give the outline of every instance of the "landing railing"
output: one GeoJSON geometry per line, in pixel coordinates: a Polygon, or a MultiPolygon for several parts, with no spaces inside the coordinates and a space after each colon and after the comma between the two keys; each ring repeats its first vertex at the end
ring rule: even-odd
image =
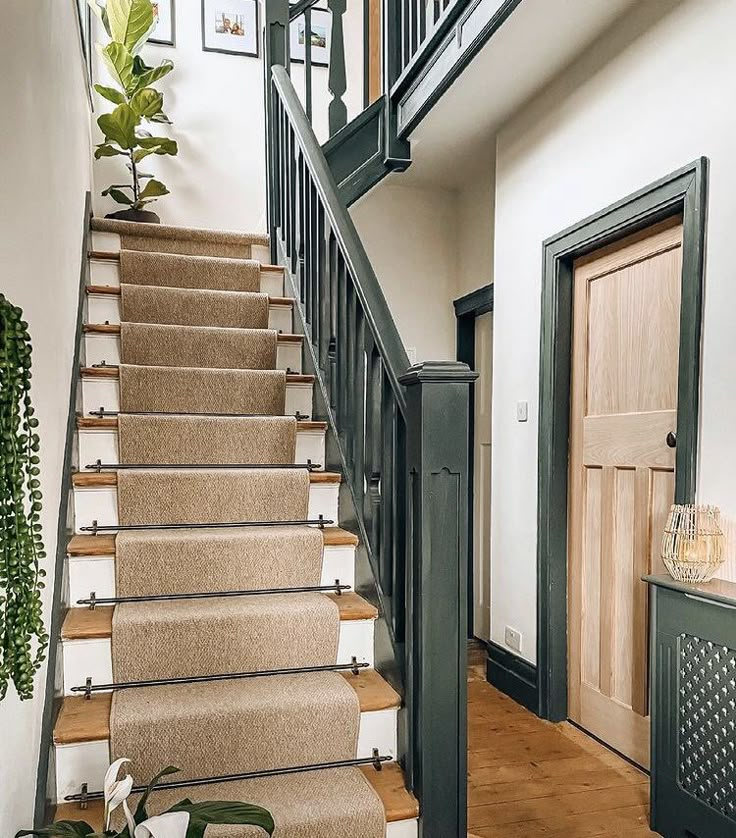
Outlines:
{"type": "Polygon", "coordinates": [[[459,0],[400,0],[396,5],[396,10],[401,36],[401,58],[399,68],[400,73],[408,66],[427,40],[453,12],[452,10],[464,4],[459,0]]]}
{"type": "Polygon", "coordinates": [[[466,835],[466,653],[469,388],[475,376],[465,365],[454,362],[427,362],[409,368],[407,355],[379,284],[289,73],[284,22],[272,19],[266,34],[273,68],[267,82],[269,173],[269,218],[274,254],[288,270],[314,369],[326,402],[326,416],[335,434],[341,467],[348,485],[360,533],[375,577],[380,603],[404,685],[404,703],[399,757],[406,770],[408,783],[421,802],[424,838],[466,835]]]}

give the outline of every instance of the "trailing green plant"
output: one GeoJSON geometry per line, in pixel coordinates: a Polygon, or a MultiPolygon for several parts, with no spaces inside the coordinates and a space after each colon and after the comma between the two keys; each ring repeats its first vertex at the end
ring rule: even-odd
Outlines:
{"type": "Polygon", "coordinates": [[[116,106],[113,111],[99,117],[97,123],[106,139],[96,146],[95,158],[125,156],[132,181],[126,184],[114,184],[102,192],[102,196],[109,196],[118,203],[138,211],[169,192],[166,186],[152,175],[140,171],[139,166],[150,155],[177,155],[177,142],[167,137],[153,135],[145,126],[152,124],[172,124],[163,109],[164,96],[152,86],[174,69],[173,61],[166,59],[156,67],[147,66],[139,54],[156,25],[152,0],[88,0],[90,6],[101,22],[110,40],[106,45],[97,44],[100,55],[117,87],[95,84],[96,92],[116,106]]]}
{"type": "Polygon", "coordinates": [[[39,441],[38,426],[31,400],[31,375],[32,347],[27,323],[20,308],[13,305],[0,293],[0,700],[5,697],[10,681],[14,684],[20,699],[30,699],[33,694],[34,676],[44,660],[49,640],[43,622],[41,594],[45,572],[40,563],[46,558],[42,540],[39,441]]]}
{"type": "Polygon", "coordinates": [[[171,766],[164,769],[152,779],[138,801],[134,812],[129,808],[127,800],[133,789],[133,778],[128,774],[122,780],[117,779],[121,766],[130,761],[124,758],[114,762],[107,771],[104,782],[104,807],[103,832],[97,833],[87,822],[63,820],[41,829],[18,831],[15,837],[34,836],[41,838],[203,838],[208,825],[244,825],[260,827],[268,836],[272,836],[275,828],[274,820],[269,811],[259,806],[239,802],[221,801],[193,802],[189,799],[185,799],[171,807],[163,814],[149,818],[146,807],[150,796],[164,777],[179,772],[178,768],[171,766]],[[122,830],[111,829],[111,814],[120,805],[123,809],[126,825],[122,830]]]}

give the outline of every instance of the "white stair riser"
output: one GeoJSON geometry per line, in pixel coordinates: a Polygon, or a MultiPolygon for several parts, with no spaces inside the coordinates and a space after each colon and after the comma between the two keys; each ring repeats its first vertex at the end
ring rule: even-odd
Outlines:
{"type": "MultiPolygon", "coordinates": [[[[90,367],[104,363],[110,366],[116,366],[121,363],[120,352],[120,339],[119,335],[95,334],[85,334],[85,364],[90,367]]],[[[282,370],[290,370],[295,373],[301,373],[302,353],[301,343],[290,342],[286,343],[279,341],[277,348],[276,368],[282,370]]]]}
{"type": "MultiPolygon", "coordinates": [[[[79,793],[82,784],[86,782],[91,790],[99,789],[101,782],[110,763],[109,740],[101,740],[92,742],[55,746],[57,791],[60,803],[65,795],[79,793]]],[[[357,758],[371,757],[374,748],[378,748],[382,755],[396,756],[397,748],[397,709],[373,711],[361,713],[357,750],[357,758]]]]}
{"type": "MultiPolygon", "coordinates": [[[[118,432],[114,430],[83,430],[78,432],[79,462],[81,468],[99,461],[110,464],[119,462],[118,432]]],[[[325,454],[325,431],[315,430],[303,430],[297,432],[295,463],[305,463],[310,460],[324,468],[325,454]]]]}
{"type": "MultiPolygon", "coordinates": [[[[75,487],[73,494],[74,498],[75,530],[80,533],[82,527],[90,527],[95,520],[102,526],[117,526],[118,522],[117,491],[116,487],[84,488],[75,487]]],[[[310,519],[316,519],[321,515],[326,519],[338,524],[338,506],[339,484],[312,484],[310,487],[308,515],[310,519]]]]}
{"type": "MultiPolygon", "coordinates": [[[[71,696],[73,687],[84,686],[87,678],[91,678],[93,684],[104,684],[113,683],[111,652],[111,641],[107,638],[86,640],[67,640],[62,642],[64,675],[64,693],[71,696]]],[[[369,620],[341,621],[337,657],[338,664],[348,664],[354,656],[361,662],[374,663],[374,620],[369,620]]]]}
{"type": "MultiPolygon", "coordinates": [[[[121,321],[121,304],[119,296],[104,294],[88,294],[87,299],[87,313],[86,322],[90,323],[119,325],[121,321]]],[[[287,305],[273,305],[269,305],[269,320],[268,327],[280,332],[291,333],[293,329],[292,316],[292,307],[287,305]]]]}
{"type": "MultiPolygon", "coordinates": [[[[73,607],[79,600],[89,598],[90,593],[94,592],[98,598],[112,598],[116,596],[115,570],[115,561],[113,556],[81,557],[74,556],[67,559],[69,586],[69,602],[73,607]]],[[[322,571],[320,585],[330,585],[339,579],[341,584],[354,587],[355,581],[354,563],[355,559],[355,548],[351,546],[326,546],[324,549],[322,571]]]]}
{"type": "MultiPolygon", "coordinates": [[[[106,260],[90,259],[90,285],[119,287],[120,283],[120,271],[119,262],[112,260],[106,260]]],[[[261,272],[260,291],[274,297],[280,297],[284,295],[284,272],[265,270],[261,272]]],[[[108,248],[107,252],[118,252],[118,248],[108,248]]],[[[260,262],[265,263],[269,260],[261,258],[260,262]]]]}
{"type": "Polygon", "coordinates": [[[417,819],[404,820],[388,823],[386,827],[386,838],[418,838],[419,832],[417,819]]]}
{"type": "MultiPolygon", "coordinates": [[[[92,378],[82,378],[82,403],[84,415],[88,416],[91,412],[103,408],[108,411],[115,412],[120,411],[120,402],[119,383],[117,379],[92,378]]],[[[286,386],[286,415],[294,415],[298,414],[309,418],[312,414],[313,388],[312,383],[290,383],[286,386]]]]}

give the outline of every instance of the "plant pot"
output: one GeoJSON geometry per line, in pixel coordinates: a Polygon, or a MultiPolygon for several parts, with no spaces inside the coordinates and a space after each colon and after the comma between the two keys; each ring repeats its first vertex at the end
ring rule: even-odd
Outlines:
{"type": "Polygon", "coordinates": [[[109,219],[121,220],[140,223],[161,224],[160,217],[154,212],[142,210],[126,209],[107,214],[105,217],[109,219]]]}

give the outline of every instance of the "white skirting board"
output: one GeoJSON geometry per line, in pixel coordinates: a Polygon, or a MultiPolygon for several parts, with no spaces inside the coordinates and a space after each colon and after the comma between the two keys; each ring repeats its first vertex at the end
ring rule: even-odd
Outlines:
{"type": "MultiPolygon", "coordinates": [[[[75,525],[75,532],[80,533],[82,527],[90,527],[95,520],[101,526],[118,526],[117,487],[98,487],[86,488],[75,487],[73,492],[75,525]]],[[[339,484],[326,483],[319,483],[310,485],[308,515],[310,519],[317,520],[321,514],[325,520],[338,524],[338,506],[339,484]]]]}
{"type": "MultiPolygon", "coordinates": [[[[102,408],[107,411],[116,412],[120,411],[120,398],[119,383],[117,379],[110,378],[82,377],[82,408],[85,416],[89,416],[92,411],[96,411],[102,408]]],[[[304,417],[311,417],[313,400],[313,384],[309,382],[288,382],[286,389],[286,400],[285,415],[295,415],[299,414],[304,417]]]]}

